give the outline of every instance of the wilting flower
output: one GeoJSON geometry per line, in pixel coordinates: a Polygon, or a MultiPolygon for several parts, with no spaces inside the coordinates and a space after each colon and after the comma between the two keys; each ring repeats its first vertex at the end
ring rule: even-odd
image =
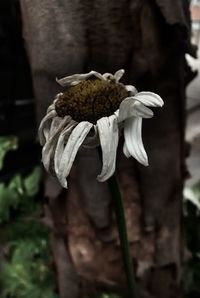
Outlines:
{"type": "Polygon", "coordinates": [[[67,179],[77,153],[80,147],[93,148],[100,145],[102,150],[102,172],[96,177],[100,181],[104,181],[111,177],[115,170],[116,156],[120,132],[124,130],[124,141],[123,152],[128,157],[132,156],[142,164],[148,166],[148,159],[142,141],[142,118],[152,118],[153,112],[147,107],[155,107],[163,105],[163,101],[159,95],[151,92],[137,92],[136,87],[129,85],[125,85],[119,82],[124,73],[124,70],[119,70],[113,75],[109,73],[101,74],[94,71],[84,74],[76,74],[56,80],[62,87],[66,87],[65,91],[57,95],[52,105],[47,109],[47,113],[41,122],[39,129],[39,136],[40,142],[43,147],[42,154],[42,159],[44,166],[48,172],[57,177],[63,187],[67,187],[67,179]]]}

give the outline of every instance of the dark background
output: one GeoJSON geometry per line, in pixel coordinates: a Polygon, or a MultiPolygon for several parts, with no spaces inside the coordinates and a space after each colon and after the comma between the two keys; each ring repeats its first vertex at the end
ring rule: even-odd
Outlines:
{"type": "Polygon", "coordinates": [[[35,120],[35,112],[30,69],[26,52],[24,46],[24,41],[22,35],[22,26],[19,1],[15,0],[1,0],[0,3],[0,87],[1,91],[0,96],[0,135],[14,135],[19,137],[20,143],[20,149],[17,151],[9,153],[6,158],[4,170],[1,172],[0,179],[2,180],[6,180],[16,172],[20,172],[23,173],[28,171],[38,159],[38,147],[35,142],[36,131],[35,120]]]}

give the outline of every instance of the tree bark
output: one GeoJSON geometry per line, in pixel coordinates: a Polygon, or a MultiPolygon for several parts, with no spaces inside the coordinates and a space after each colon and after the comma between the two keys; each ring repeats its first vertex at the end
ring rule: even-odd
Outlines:
{"type": "MultiPolygon", "coordinates": [[[[190,43],[189,8],[189,1],[155,0],[123,0],[115,1],[97,0],[93,1],[43,0],[21,0],[25,38],[31,66],[34,86],[38,121],[44,116],[46,108],[59,90],[54,78],[74,73],[86,72],[92,69],[102,72],[114,72],[123,67],[126,72],[124,82],[135,85],[138,89],[156,92],[161,95],[165,103],[164,109],[156,111],[153,119],[144,122],[144,142],[148,153],[150,166],[146,168],[140,166],[132,159],[128,160],[123,157],[120,148],[117,162],[120,181],[123,193],[131,252],[142,297],[151,298],[176,298],[181,297],[183,254],[182,215],[182,192],[184,173],[185,82],[187,77],[184,54],[191,51],[190,43]]],[[[78,278],[70,281],[67,289],[59,283],[60,297],[78,298],[77,290],[79,284],[79,297],[104,289],[111,291],[121,291],[125,286],[125,277],[121,258],[118,234],[110,196],[107,184],[100,184],[95,181],[95,176],[99,173],[100,164],[95,150],[81,150],[72,173],[68,191],[66,195],[66,208],[61,217],[66,221],[66,257],[62,257],[67,271],[59,271],[67,274],[63,280],[67,280],[68,270],[76,271],[78,278]],[[91,165],[88,170],[87,163],[91,165]]],[[[50,201],[54,200],[52,212],[55,212],[57,202],[50,193],[50,201]]],[[[60,257],[55,255],[55,261],[58,267],[61,266],[60,257]]],[[[59,189],[54,196],[58,195],[59,189]]]]}

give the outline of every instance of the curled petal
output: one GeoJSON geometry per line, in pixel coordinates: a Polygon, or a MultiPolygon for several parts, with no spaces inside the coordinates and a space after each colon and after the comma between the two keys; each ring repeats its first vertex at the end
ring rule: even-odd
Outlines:
{"type": "Polygon", "coordinates": [[[164,103],[161,97],[157,94],[152,92],[144,91],[145,92],[140,92],[136,94],[133,98],[134,99],[138,101],[147,106],[154,107],[162,107],[164,103]]]}
{"type": "Polygon", "coordinates": [[[114,77],[117,83],[119,80],[120,80],[123,75],[124,75],[125,71],[124,69],[119,69],[121,70],[116,71],[114,75],[114,77]]]}
{"type": "Polygon", "coordinates": [[[53,120],[51,124],[51,126],[49,134],[49,138],[43,148],[42,153],[42,158],[43,164],[47,172],[53,172],[51,168],[52,168],[52,161],[55,150],[57,143],[58,138],[61,132],[66,125],[71,122],[71,117],[69,116],[65,116],[64,118],[56,117],[53,120]]]}
{"type": "Polygon", "coordinates": [[[63,93],[58,93],[55,98],[53,102],[53,104],[52,104],[48,107],[47,112],[48,113],[53,110],[55,110],[55,103],[62,94],[63,96],[63,93]]]}
{"type": "Polygon", "coordinates": [[[112,176],[115,170],[116,157],[116,153],[119,139],[119,134],[118,130],[117,117],[113,115],[109,117],[104,117],[98,120],[97,122],[97,126],[99,134],[100,142],[102,150],[102,158],[103,164],[101,173],[98,175],[97,179],[102,182],[106,180],[112,176]]]}
{"type": "Polygon", "coordinates": [[[133,97],[128,97],[124,99],[120,105],[119,110],[119,115],[118,120],[119,122],[124,121],[124,120],[134,116],[137,117],[150,118],[153,116],[153,112],[151,110],[141,103],[135,100],[133,100],[133,97]]]}
{"type": "Polygon", "coordinates": [[[104,73],[103,75],[104,79],[108,80],[109,79],[114,79],[114,78],[113,74],[109,73],[104,73]]]}
{"type": "Polygon", "coordinates": [[[76,74],[62,78],[63,79],[57,79],[56,77],[56,80],[60,85],[64,87],[67,86],[72,86],[76,85],[82,81],[87,79],[91,77],[92,76],[94,76],[102,80],[105,80],[105,78],[99,73],[95,71],[90,71],[89,73],[83,74],[76,74]]]}
{"type": "Polygon", "coordinates": [[[67,181],[66,179],[69,174],[70,171],[77,153],[84,140],[89,132],[93,125],[92,123],[84,121],[82,121],[76,126],[70,135],[66,145],[63,152],[60,162],[58,171],[57,175],[58,179],[63,187],[67,189],[67,181]]]}
{"type": "Polygon", "coordinates": [[[38,130],[39,140],[41,145],[43,146],[48,138],[49,132],[50,127],[52,119],[57,115],[56,111],[54,110],[51,111],[45,116],[41,122],[38,130]]]}
{"type": "Polygon", "coordinates": [[[49,138],[46,143],[48,142],[55,133],[55,130],[56,132],[58,128],[63,119],[61,117],[57,116],[55,116],[52,120],[49,131],[49,138]]]}
{"type": "Polygon", "coordinates": [[[54,110],[55,110],[55,104],[54,103],[50,105],[47,110],[47,114],[54,110]]]}
{"type": "Polygon", "coordinates": [[[55,150],[54,157],[54,170],[57,176],[58,176],[59,167],[61,158],[66,144],[72,131],[77,124],[77,122],[73,120],[71,120],[69,124],[64,128],[59,136],[55,150]]]}
{"type": "Polygon", "coordinates": [[[144,147],[142,139],[142,118],[140,117],[137,118],[133,117],[131,118],[130,118],[125,121],[124,134],[126,146],[131,156],[132,156],[139,162],[145,166],[148,166],[148,158],[146,153],[144,147]]]}
{"type": "Polygon", "coordinates": [[[130,94],[130,95],[134,95],[138,93],[137,89],[133,86],[131,85],[126,85],[125,88],[130,94]]]}

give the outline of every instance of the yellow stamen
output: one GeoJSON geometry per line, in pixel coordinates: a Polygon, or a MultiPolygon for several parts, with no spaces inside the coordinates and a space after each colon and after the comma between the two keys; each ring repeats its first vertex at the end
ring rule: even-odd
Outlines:
{"type": "Polygon", "coordinates": [[[123,99],[127,97],[128,93],[125,89],[123,85],[115,82],[111,81],[96,79],[92,79],[83,81],[76,85],[66,90],[58,99],[55,104],[55,108],[58,116],[63,117],[66,115],[70,115],[75,120],[79,122],[82,121],[89,121],[92,123],[96,123],[97,120],[105,116],[109,116],[113,114],[118,108],[123,99]]]}

